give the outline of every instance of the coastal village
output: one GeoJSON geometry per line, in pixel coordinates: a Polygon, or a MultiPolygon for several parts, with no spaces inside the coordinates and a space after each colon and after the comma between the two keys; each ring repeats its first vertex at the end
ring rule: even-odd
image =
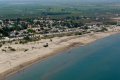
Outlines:
{"type": "MultiPolygon", "coordinates": [[[[53,19],[49,17],[42,17],[40,18],[35,18],[19,19],[21,18],[13,19],[8,19],[0,20],[0,47],[3,52],[6,52],[7,50],[2,48],[3,45],[8,44],[25,44],[29,42],[33,42],[38,41],[44,39],[48,39],[52,42],[53,40],[51,39],[57,37],[74,36],[80,36],[86,34],[93,34],[99,32],[119,32],[120,30],[120,18],[111,18],[111,24],[107,24],[107,25],[102,22],[98,21],[96,21],[100,19],[98,18],[95,20],[88,23],[87,21],[83,23],[83,22],[79,21],[82,19],[79,17],[75,17],[71,19],[69,16],[69,18],[57,19],[53,19]]],[[[48,47],[48,43],[47,41],[44,45],[43,43],[43,47],[48,47]]],[[[11,51],[15,51],[17,50],[9,46],[9,48],[11,51]]],[[[25,49],[26,52],[29,49],[25,49]]],[[[87,18],[81,18],[84,19],[89,19],[87,18]]]]}
{"type": "Polygon", "coordinates": [[[120,37],[120,0],[0,0],[0,80],[120,80],[120,64],[119,66],[120,60],[120,43],[119,45],[120,37]]]}
{"type": "Polygon", "coordinates": [[[115,19],[117,18],[113,18],[112,20],[117,23],[113,25],[111,25],[107,24],[106,26],[103,22],[93,21],[84,23],[79,21],[82,18],[77,18],[76,20],[76,18],[73,20],[69,18],[61,19],[52,19],[48,17],[43,17],[45,18],[29,19],[19,19],[21,18],[13,19],[8,19],[0,20],[0,41],[10,41],[19,39],[23,39],[27,36],[28,37],[44,37],[44,38],[48,35],[50,36],[54,35],[63,36],[62,34],[70,35],[74,34],[77,35],[81,35],[85,33],[98,32],[106,31],[114,28],[114,31],[120,24],[120,20],[119,18],[115,19]]]}
{"type": "Polygon", "coordinates": [[[75,46],[82,46],[97,40],[114,34],[119,33],[120,29],[120,24],[119,26],[118,21],[120,19],[115,20],[117,23],[116,25],[105,25],[101,22],[93,21],[89,23],[83,23],[75,20],[67,19],[61,20],[63,19],[51,19],[48,17],[44,18],[34,19],[10,19],[0,20],[0,77],[5,78],[5,75],[10,74],[10,73],[25,67],[26,63],[27,65],[31,64],[36,61],[47,57],[59,52],[75,46]]]}

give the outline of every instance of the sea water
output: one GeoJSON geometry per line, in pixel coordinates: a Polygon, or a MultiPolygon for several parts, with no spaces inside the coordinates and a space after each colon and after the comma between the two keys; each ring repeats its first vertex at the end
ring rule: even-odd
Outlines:
{"type": "MultiPolygon", "coordinates": [[[[26,69],[8,77],[6,80],[120,80],[120,34],[116,34],[109,37],[104,38],[85,46],[74,48],[68,51],[55,55],[44,60],[36,63],[26,69]]],[[[40,53],[42,53],[41,51],[40,53]]]]}

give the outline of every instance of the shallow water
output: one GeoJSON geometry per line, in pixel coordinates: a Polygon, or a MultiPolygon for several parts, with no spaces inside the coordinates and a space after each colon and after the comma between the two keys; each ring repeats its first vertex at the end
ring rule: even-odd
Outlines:
{"type": "Polygon", "coordinates": [[[117,34],[97,41],[93,43],[82,47],[76,48],[73,49],[63,53],[50,57],[31,66],[23,71],[20,72],[16,74],[12,75],[5,80],[120,80],[120,34],[117,34]]]}

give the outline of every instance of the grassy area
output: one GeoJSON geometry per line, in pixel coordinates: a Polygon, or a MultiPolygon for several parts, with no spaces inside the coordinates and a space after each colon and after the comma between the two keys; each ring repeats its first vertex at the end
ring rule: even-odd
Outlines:
{"type": "Polygon", "coordinates": [[[100,15],[98,14],[104,15],[108,13],[115,14],[120,13],[120,7],[116,6],[118,5],[110,4],[86,4],[88,5],[82,4],[74,6],[65,5],[57,6],[44,6],[37,4],[38,5],[28,4],[30,5],[24,4],[19,5],[21,4],[17,5],[1,5],[0,10],[0,17],[3,18],[15,18],[19,16],[20,17],[24,17],[22,18],[30,17],[28,18],[32,17],[45,16],[47,15],[52,16],[59,16],[57,17],[62,16],[62,17],[65,16],[72,16],[70,15],[75,16],[75,15],[82,16],[91,16],[100,15]]]}

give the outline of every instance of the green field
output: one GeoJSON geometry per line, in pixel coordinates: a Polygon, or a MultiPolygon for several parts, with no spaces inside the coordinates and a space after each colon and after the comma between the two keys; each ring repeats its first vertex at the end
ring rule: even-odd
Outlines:
{"type": "Polygon", "coordinates": [[[84,4],[68,5],[63,5],[59,6],[61,5],[56,6],[58,5],[51,6],[53,5],[49,6],[46,6],[38,4],[12,4],[2,5],[1,3],[0,12],[0,18],[17,18],[19,17],[26,18],[45,16],[61,17],[68,16],[91,16],[89,17],[94,16],[114,16],[116,14],[120,14],[120,8],[119,4],[84,4]]]}

